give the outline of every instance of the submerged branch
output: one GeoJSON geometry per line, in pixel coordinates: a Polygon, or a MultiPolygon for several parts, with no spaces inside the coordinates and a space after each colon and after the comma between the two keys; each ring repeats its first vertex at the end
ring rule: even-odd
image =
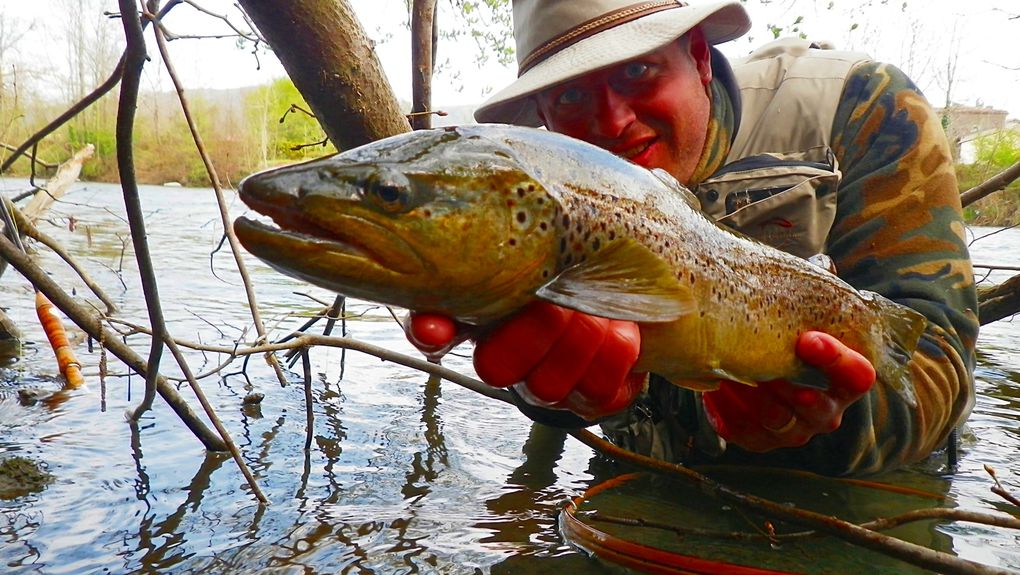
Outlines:
{"type": "Polygon", "coordinates": [[[689,468],[637,454],[618,447],[584,429],[570,432],[578,440],[601,453],[639,465],[644,468],[665,472],[697,484],[706,492],[719,498],[776,518],[835,536],[843,540],[901,560],[905,562],[941,573],[964,575],[988,574],[1009,575],[1009,571],[974,562],[885,535],[835,517],[792,507],[731,489],[689,468]]]}

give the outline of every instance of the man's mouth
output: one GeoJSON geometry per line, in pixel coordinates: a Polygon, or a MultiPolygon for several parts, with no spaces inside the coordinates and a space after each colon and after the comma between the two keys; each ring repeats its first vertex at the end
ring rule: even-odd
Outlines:
{"type": "Polygon", "coordinates": [[[619,156],[628,160],[633,161],[647,151],[657,140],[657,138],[650,138],[648,139],[625,147],[621,147],[613,150],[614,153],[619,156]]]}

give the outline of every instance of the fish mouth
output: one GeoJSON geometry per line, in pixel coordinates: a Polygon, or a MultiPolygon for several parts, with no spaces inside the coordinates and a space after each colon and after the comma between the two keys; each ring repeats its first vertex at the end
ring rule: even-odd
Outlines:
{"type": "Polygon", "coordinates": [[[425,266],[422,258],[411,245],[388,227],[356,215],[333,212],[331,222],[317,221],[293,210],[254,205],[249,204],[258,212],[271,217],[275,225],[244,216],[237,218],[234,223],[234,229],[240,241],[248,251],[275,267],[317,283],[348,274],[357,275],[368,272],[410,275],[424,271],[425,266]]]}

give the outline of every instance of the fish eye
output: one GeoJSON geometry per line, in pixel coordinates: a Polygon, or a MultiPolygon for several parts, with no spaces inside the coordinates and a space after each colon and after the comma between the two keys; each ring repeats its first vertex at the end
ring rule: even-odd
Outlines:
{"type": "Polygon", "coordinates": [[[363,195],[367,200],[387,211],[394,212],[399,212],[408,210],[411,198],[411,184],[408,178],[401,172],[392,170],[380,170],[372,173],[366,178],[363,195]]]}
{"type": "Polygon", "coordinates": [[[381,183],[379,185],[375,186],[374,191],[382,201],[389,203],[398,201],[400,198],[401,190],[398,186],[381,183]]]}

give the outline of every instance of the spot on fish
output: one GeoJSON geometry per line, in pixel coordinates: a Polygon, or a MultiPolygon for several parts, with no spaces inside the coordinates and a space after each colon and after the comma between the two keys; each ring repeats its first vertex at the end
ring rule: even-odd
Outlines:
{"type": "Polygon", "coordinates": [[[518,211],[516,215],[516,219],[519,223],[524,224],[527,220],[527,215],[525,211],[518,211]]]}
{"type": "Polygon", "coordinates": [[[548,229],[548,225],[547,222],[543,221],[544,222],[540,222],[539,226],[542,231],[546,231],[548,229]]]}
{"type": "Polygon", "coordinates": [[[526,193],[524,189],[522,187],[518,187],[516,191],[517,191],[517,195],[522,198],[524,197],[526,193]]]}
{"type": "Polygon", "coordinates": [[[514,238],[510,238],[508,241],[509,245],[512,246],[516,246],[517,242],[518,241],[514,238]]]}

